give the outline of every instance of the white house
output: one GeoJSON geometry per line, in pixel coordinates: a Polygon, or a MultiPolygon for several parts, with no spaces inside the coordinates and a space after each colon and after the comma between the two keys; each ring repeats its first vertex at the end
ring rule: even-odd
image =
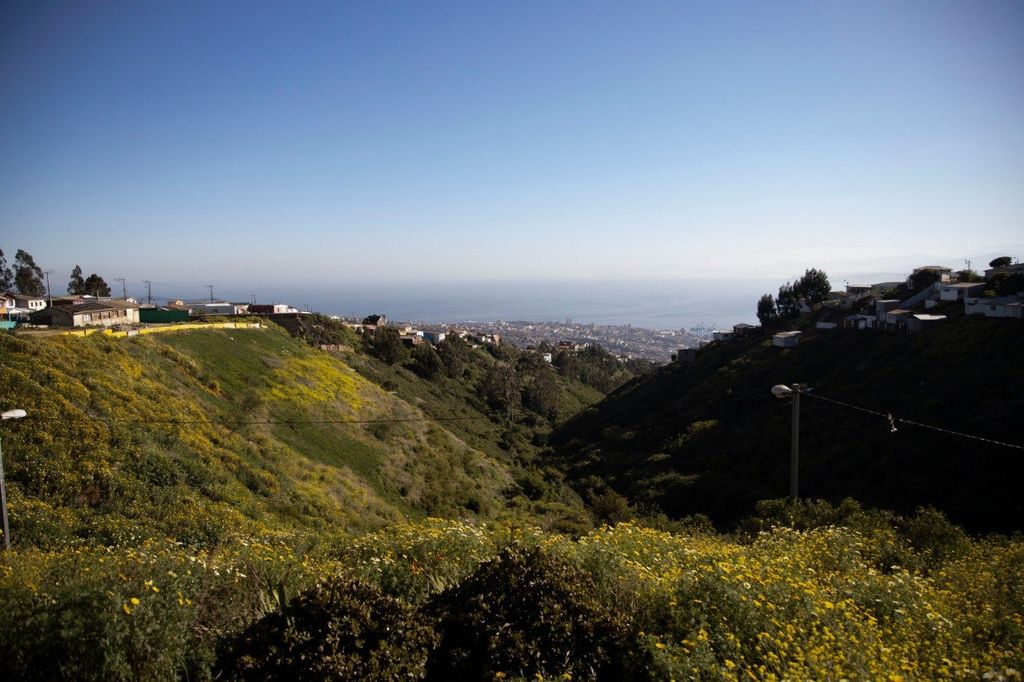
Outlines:
{"type": "Polygon", "coordinates": [[[1024,299],[1015,295],[995,298],[977,298],[973,297],[965,298],[965,315],[981,315],[994,318],[1014,318],[1021,319],[1024,306],[1024,299]]]}
{"type": "Polygon", "coordinates": [[[0,298],[0,314],[5,320],[26,319],[32,311],[26,307],[20,307],[18,304],[18,296],[12,293],[4,293],[0,298]]]}
{"type": "Polygon", "coordinates": [[[899,308],[895,308],[886,312],[885,317],[885,324],[887,328],[894,328],[899,326],[904,322],[906,318],[914,314],[913,311],[899,308]]]}
{"type": "Polygon", "coordinates": [[[985,288],[987,284],[983,282],[975,283],[962,282],[958,283],[944,283],[939,286],[939,292],[940,300],[945,301],[954,301],[963,300],[968,297],[977,297],[985,288]]]}
{"type": "Polygon", "coordinates": [[[876,319],[878,323],[883,324],[886,322],[886,313],[890,310],[898,308],[900,303],[899,300],[893,299],[883,299],[881,300],[876,300],[875,305],[876,319]]]}
{"type": "Polygon", "coordinates": [[[27,309],[32,312],[41,310],[47,306],[47,301],[45,297],[27,295],[23,294],[13,294],[15,302],[15,307],[27,309]]]}
{"type": "Polygon", "coordinates": [[[188,304],[190,314],[195,315],[232,315],[236,314],[236,304],[228,302],[205,302],[203,303],[192,303],[188,304]]]}
{"type": "Polygon", "coordinates": [[[93,301],[85,300],[65,301],[32,313],[32,321],[37,324],[42,324],[59,327],[109,326],[121,324],[135,324],[139,322],[139,309],[138,305],[116,300],[93,301]]]}
{"type": "Polygon", "coordinates": [[[947,321],[947,316],[943,315],[919,314],[913,314],[905,319],[906,328],[908,333],[920,333],[947,321]]]}
{"type": "Polygon", "coordinates": [[[911,276],[907,280],[907,284],[910,285],[914,277],[922,272],[930,272],[937,276],[937,282],[945,283],[953,281],[952,273],[952,269],[944,266],[927,265],[914,269],[911,276]]]}
{"type": "Polygon", "coordinates": [[[872,328],[876,325],[877,319],[875,315],[859,314],[855,314],[844,317],[844,327],[856,329],[868,329],[872,328]]]}
{"type": "Polygon", "coordinates": [[[773,337],[773,346],[785,348],[792,348],[797,346],[802,332],[798,331],[787,331],[774,334],[773,337]]]}

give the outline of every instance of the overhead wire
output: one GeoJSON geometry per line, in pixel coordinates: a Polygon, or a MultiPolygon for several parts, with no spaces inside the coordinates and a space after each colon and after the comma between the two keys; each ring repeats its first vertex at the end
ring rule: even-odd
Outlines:
{"type": "Polygon", "coordinates": [[[920,422],[913,420],[895,416],[890,412],[884,412],[867,408],[820,395],[812,392],[801,391],[801,395],[815,399],[839,405],[844,407],[888,419],[891,433],[897,431],[896,423],[901,423],[938,432],[1014,449],[1024,450],[1024,446],[957,431],[920,422]]]}

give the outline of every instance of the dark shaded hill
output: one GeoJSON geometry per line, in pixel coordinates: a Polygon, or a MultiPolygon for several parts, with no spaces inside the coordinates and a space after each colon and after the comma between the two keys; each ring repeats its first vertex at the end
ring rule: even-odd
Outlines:
{"type": "MultiPolygon", "coordinates": [[[[550,437],[568,479],[584,496],[607,485],[628,498],[641,512],[662,511],[673,517],[705,512],[720,526],[729,527],[753,509],[755,501],[788,494],[790,402],[771,397],[770,386],[779,383],[805,382],[818,394],[912,420],[1012,443],[1024,444],[1024,325],[1017,321],[970,318],[916,337],[876,332],[808,329],[799,348],[775,349],[767,335],[713,344],[702,350],[693,364],[672,364],[621,387],[602,402],[560,426],[550,437]]],[[[834,500],[852,496],[866,505],[906,511],[923,504],[931,504],[975,530],[1016,530],[1024,527],[1024,497],[1019,493],[1024,476],[1024,452],[906,425],[893,432],[887,419],[805,397],[802,410],[800,495],[834,500]]]]}

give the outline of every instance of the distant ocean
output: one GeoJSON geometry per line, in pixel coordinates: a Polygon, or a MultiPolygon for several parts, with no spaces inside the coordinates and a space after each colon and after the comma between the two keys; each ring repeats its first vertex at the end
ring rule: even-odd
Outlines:
{"type": "Polygon", "coordinates": [[[696,326],[717,327],[743,322],[756,322],[756,303],[761,294],[774,289],[771,282],[763,280],[702,280],[660,281],[541,281],[519,282],[422,282],[375,284],[361,282],[311,286],[293,283],[250,285],[235,283],[218,287],[217,296],[245,302],[254,294],[260,302],[279,302],[330,314],[359,317],[382,312],[393,320],[416,322],[444,322],[513,320],[556,321],[619,325],[629,324],[652,329],[689,329],[696,326]]]}

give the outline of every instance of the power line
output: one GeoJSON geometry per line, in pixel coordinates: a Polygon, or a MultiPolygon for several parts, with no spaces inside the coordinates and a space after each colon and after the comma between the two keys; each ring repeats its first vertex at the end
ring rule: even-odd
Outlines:
{"type": "Polygon", "coordinates": [[[335,419],[313,420],[243,420],[221,419],[145,419],[94,417],[61,417],[30,415],[26,419],[51,421],[100,422],[154,424],[178,424],[182,425],[197,424],[226,425],[284,425],[307,424],[349,424],[461,421],[491,419],[486,416],[460,417],[447,417],[435,418],[427,417],[376,419],[335,419]]]}
{"type": "Polygon", "coordinates": [[[952,435],[1019,450],[1024,450],[1024,446],[1000,441],[927,424],[895,416],[890,413],[878,411],[826,397],[810,392],[802,392],[802,395],[816,399],[821,400],[866,413],[881,417],[888,420],[891,432],[895,432],[897,422],[952,435]]]}

